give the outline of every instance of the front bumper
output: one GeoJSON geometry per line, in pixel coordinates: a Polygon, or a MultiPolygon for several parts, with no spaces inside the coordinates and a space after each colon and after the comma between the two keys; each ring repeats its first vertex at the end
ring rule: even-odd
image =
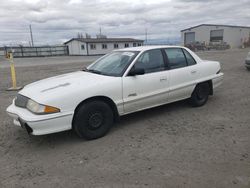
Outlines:
{"type": "Polygon", "coordinates": [[[15,125],[20,126],[26,129],[30,134],[35,135],[41,135],[53,133],[62,131],[69,130],[72,128],[71,123],[72,123],[73,113],[57,113],[45,115],[38,115],[34,114],[27,110],[28,109],[18,107],[13,104],[11,104],[6,110],[9,115],[13,118],[13,121],[15,125]]]}

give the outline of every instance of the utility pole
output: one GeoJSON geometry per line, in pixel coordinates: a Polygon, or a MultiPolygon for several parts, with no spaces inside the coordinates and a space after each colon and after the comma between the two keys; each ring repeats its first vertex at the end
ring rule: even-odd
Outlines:
{"type": "Polygon", "coordinates": [[[145,44],[147,44],[147,28],[145,28],[145,44]]]}
{"type": "Polygon", "coordinates": [[[30,32],[31,42],[32,48],[34,45],[33,38],[31,25],[29,25],[30,32]]]}

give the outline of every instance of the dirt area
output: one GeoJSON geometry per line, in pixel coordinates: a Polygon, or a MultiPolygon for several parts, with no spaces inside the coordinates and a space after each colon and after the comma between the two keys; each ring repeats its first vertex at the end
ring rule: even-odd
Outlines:
{"type": "MultiPolygon", "coordinates": [[[[43,136],[30,136],[21,128],[14,126],[11,119],[5,112],[6,107],[10,104],[16,93],[4,91],[10,86],[9,68],[1,67],[0,72],[0,182],[0,187],[98,187],[113,188],[137,187],[167,187],[172,188],[176,187],[197,188],[228,188],[235,187],[250,188],[250,72],[245,69],[244,62],[248,49],[243,50],[233,50],[214,52],[202,52],[198,53],[203,59],[218,60],[222,65],[222,70],[225,74],[224,84],[218,89],[205,106],[198,108],[192,108],[184,101],[178,102],[122,117],[120,122],[114,127],[108,135],[100,139],[89,141],[78,138],[73,131],[69,131],[43,136]]],[[[19,86],[44,78],[80,69],[88,62],[82,57],[76,57],[84,60],[75,61],[74,57],[67,57],[67,63],[53,63],[53,58],[47,58],[49,65],[17,66],[17,74],[19,86]]],[[[34,63],[39,62],[40,58],[31,58],[34,63]]]]}

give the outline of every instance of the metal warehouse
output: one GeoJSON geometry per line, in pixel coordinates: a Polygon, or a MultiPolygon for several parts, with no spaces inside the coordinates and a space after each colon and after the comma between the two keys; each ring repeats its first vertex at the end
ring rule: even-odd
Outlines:
{"type": "Polygon", "coordinates": [[[201,43],[207,46],[216,43],[227,44],[229,47],[234,48],[238,48],[244,46],[244,44],[248,42],[250,38],[250,27],[242,26],[222,25],[206,24],[202,24],[196,26],[185,29],[181,31],[181,38],[182,44],[186,46],[191,44],[194,43],[201,43]]]}
{"type": "Polygon", "coordinates": [[[64,44],[68,46],[69,54],[70,55],[102,55],[108,53],[113,50],[121,48],[132,47],[140,46],[143,45],[143,40],[139,40],[131,38],[72,38],[72,39],[64,43],[64,44]]]}

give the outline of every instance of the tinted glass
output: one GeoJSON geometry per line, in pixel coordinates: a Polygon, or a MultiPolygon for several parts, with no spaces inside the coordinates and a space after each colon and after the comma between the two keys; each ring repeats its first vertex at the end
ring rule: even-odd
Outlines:
{"type": "Polygon", "coordinates": [[[167,54],[169,66],[170,66],[170,69],[174,69],[184,67],[188,66],[187,65],[186,59],[182,51],[182,49],[178,48],[168,48],[170,49],[165,49],[166,54],[167,54]]]}
{"type": "Polygon", "coordinates": [[[188,53],[190,52],[187,52],[187,51],[183,49],[184,53],[185,54],[188,65],[192,65],[196,64],[196,62],[193,57],[188,53]]]}
{"type": "Polygon", "coordinates": [[[134,66],[136,68],[143,68],[145,71],[145,73],[149,73],[154,72],[165,70],[165,66],[162,54],[160,50],[158,49],[154,50],[151,50],[147,51],[140,56],[134,66]]]}

